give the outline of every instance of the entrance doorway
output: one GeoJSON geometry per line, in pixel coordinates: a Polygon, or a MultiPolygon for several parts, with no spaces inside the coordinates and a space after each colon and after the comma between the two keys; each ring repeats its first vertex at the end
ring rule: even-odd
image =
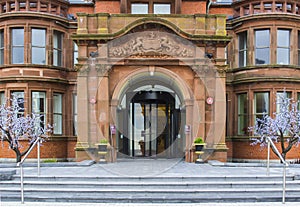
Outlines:
{"type": "Polygon", "coordinates": [[[123,118],[128,117],[127,121],[120,121],[122,122],[124,134],[120,136],[118,141],[119,151],[128,156],[132,157],[165,158],[182,157],[182,139],[180,133],[181,118],[180,109],[176,107],[176,96],[173,92],[159,91],[151,91],[126,92],[126,110],[123,111],[123,118]],[[124,136],[125,133],[128,136],[124,136]]]}

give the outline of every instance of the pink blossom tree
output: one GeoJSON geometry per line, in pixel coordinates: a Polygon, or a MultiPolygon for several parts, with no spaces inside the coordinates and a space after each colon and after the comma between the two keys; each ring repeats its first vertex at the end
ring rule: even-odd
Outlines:
{"type": "Polygon", "coordinates": [[[48,135],[51,131],[51,125],[45,125],[42,120],[42,116],[34,113],[25,115],[24,112],[24,100],[14,96],[11,100],[5,101],[0,107],[0,140],[3,142],[8,142],[9,148],[15,152],[16,156],[16,161],[20,162],[23,156],[27,153],[30,148],[39,137],[42,142],[48,138],[48,135]],[[20,140],[28,140],[29,144],[26,148],[22,144],[21,146],[20,140]],[[11,102],[11,104],[8,103],[11,102]]]}
{"type": "MultiPolygon", "coordinates": [[[[277,103],[279,107],[276,113],[275,112],[273,117],[266,114],[260,119],[257,119],[254,126],[249,128],[253,133],[256,138],[253,138],[253,145],[259,144],[262,146],[267,146],[267,137],[270,137],[272,141],[276,143],[280,141],[280,152],[283,158],[286,159],[286,154],[291,150],[294,145],[298,145],[300,142],[300,119],[299,102],[296,102],[287,96],[286,91],[285,93],[277,98],[277,103]]],[[[275,150],[272,148],[273,152],[275,150]]]]}

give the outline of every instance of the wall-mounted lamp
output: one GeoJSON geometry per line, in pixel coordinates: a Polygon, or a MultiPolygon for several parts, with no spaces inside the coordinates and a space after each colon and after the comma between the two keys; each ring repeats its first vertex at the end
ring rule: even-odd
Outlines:
{"type": "Polygon", "coordinates": [[[205,57],[211,59],[213,58],[213,54],[211,53],[205,53],[205,57]]]}
{"type": "Polygon", "coordinates": [[[99,54],[98,51],[93,52],[95,51],[91,52],[90,53],[90,57],[94,58],[98,57],[99,54]]]}

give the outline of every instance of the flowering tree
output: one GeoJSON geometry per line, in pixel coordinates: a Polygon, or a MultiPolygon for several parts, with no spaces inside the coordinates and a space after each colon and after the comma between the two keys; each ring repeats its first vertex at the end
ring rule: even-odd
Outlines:
{"type": "MultiPolygon", "coordinates": [[[[270,116],[265,114],[261,119],[256,120],[255,126],[249,128],[249,130],[253,132],[255,136],[259,136],[253,139],[253,145],[259,144],[264,147],[267,143],[267,137],[270,137],[273,142],[280,142],[281,150],[281,154],[284,159],[286,158],[286,154],[291,150],[292,146],[300,143],[300,112],[298,108],[299,102],[295,102],[290,98],[288,98],[286,92],[284,92],[283,96],[278,96],[277,101],[279,107],[276,113],[274,113],[274,119],[270,116]]],[[[273,152],[275,150],[272,148],[273,152]]]]}
{"type": "Polygon", "coordinates": [[[32,113],[31,115],[24,115],[24,108],[23,106],[24,100],[14,96],[11,100],[11,105],[9,105],[9,100],[4,103],[0,106],[0,140],[8,142],[10,148],[15,152],[16,156],[16,161],[20,162],[22,157],[26,154],[35,141],[39,138],[43,141],[48,138],[48,133],[52,132],[50,125],[44,126],[41,115],[32,113]],[[28,140],[30,145],[26,148],[20,144],[19,140],[28,140]]]}

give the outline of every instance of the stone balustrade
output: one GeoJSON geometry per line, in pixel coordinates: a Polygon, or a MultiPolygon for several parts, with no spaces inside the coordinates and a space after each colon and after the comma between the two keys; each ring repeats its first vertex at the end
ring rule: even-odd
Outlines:
{"type": "Polygon", "coordinates": [[[53,15],[57,15],[63,17],[67,17],[67,14],[69,2],[68,0],[2,0],[0,3],[0,15],[5,13],[20,12],[38,12],[47,13],[53,15]]]}
{"type": "Polygon", "coordinates": [[[235,0],[232,5],[234,10],[234,18],[263,13],[288,13],[293,14],[300,15],[300,1],[290,0],[239,0],[235,0]]]}

